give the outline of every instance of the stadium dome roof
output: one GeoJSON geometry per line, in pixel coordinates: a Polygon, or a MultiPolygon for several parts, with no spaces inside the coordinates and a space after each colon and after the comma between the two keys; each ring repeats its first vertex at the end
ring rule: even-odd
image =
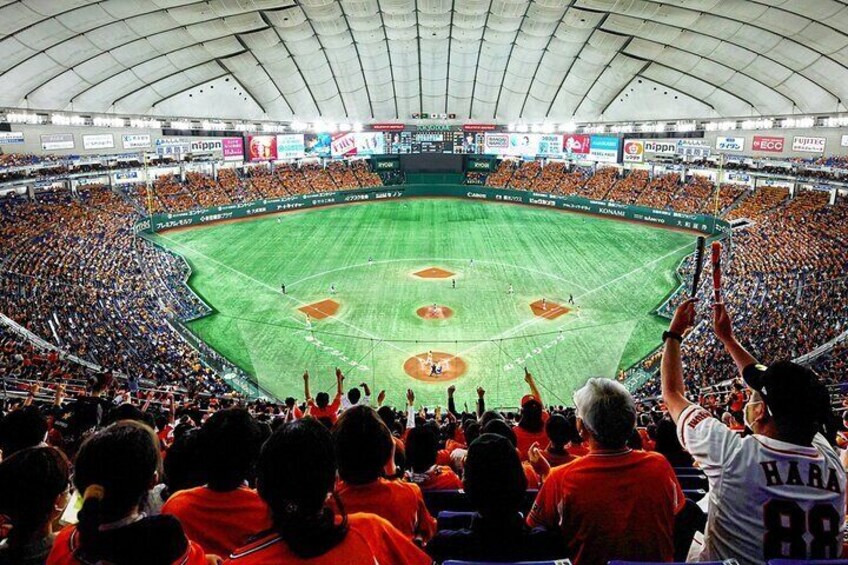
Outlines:
{"type": "Polygon", "coordinates": [[[414,113],[456,114],[457,119],[505,122],[519,120],[579,121],[772,115],[843,111],[848,85],[848,4],[830,0],[83,0],[0,0],[0,106],[36,109],[254,119],[410,120],[414,113]]]}

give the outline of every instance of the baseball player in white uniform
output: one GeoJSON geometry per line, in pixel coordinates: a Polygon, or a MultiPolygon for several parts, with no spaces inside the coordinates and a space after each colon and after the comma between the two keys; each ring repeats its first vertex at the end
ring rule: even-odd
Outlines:
{"type": "Polygon", "coordinates": [[[731,355],[750,389],[750,397],[744,409],[745,424],[755,433],[744,438],[724,425],[703,408],[686,400],[680,349],[683,334],[694,322],[694,302],[690,299],[679,307],[668,331],[663,336],[665,343],[662,365],[663,398],[677,426],[679,440],[709,478],[708,516],[701,561],[736,559],[743,565],[763,564],[770,559],[836,559],[840,557],[845,523],[846,475],[837,453],[819,432],[830,411],[828,392],[813,371],[790,362],[779,362],[767,368],[759,364],[733,336],[731,321],[723,304],[715,304],[714,321],[716,334],[731,355]]]}

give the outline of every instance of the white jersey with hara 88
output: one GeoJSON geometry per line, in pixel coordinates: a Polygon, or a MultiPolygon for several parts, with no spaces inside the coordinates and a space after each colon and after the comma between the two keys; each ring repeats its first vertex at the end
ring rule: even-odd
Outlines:
{"type": "Polygon", "coordinates": [[[678,436],[685,449],[691,453],[709,479],[709,512],[701,561],[736,559],[744,565],[758,565],[775,558],[812,559],[836,559],[841,556],[846,504],[846,475],[837,453],[821,435],[816,435],[812,446],[801,446],[756,435],[741,438],[698,405],[691,405],[681,413],[678,423],[678,436]]]}

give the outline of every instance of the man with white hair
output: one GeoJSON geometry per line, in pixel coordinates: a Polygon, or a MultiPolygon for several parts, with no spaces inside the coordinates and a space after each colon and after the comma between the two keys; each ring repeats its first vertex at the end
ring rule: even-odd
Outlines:
{"type": "Polygon", "coordinates": [[[574,394],[578,432],[589,449],[589,454],[564,466],[555,468],[541,489],[527,519],[528,526],[558,529],[563,533],[569,550],[567,556],[575,565],[605,563],[614,559],[640,561],[672,561],[674,556],[673,533],[675,514],[683,508],[685,499],[673,470],[665,458],[657,453],[631,450],[625,445],[635,428],[637,408],[630,394],[621,384],[609,379],[593,378],[574,394]]]}

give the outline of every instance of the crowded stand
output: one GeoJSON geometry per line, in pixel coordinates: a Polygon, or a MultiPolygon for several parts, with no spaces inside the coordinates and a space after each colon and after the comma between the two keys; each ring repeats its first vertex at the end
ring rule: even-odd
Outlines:
{"type": "MultiPolygon", "coordinates": [[[[485,389],[461,403],[450,386],[444,409],[419,406],[411,389],[405,406],[385,406],[382,393],[364,385],[348,387],[340,370],[328,394],[327,377],[304,374],[304,395],[284,401],[248,400],[238,394],[180,338],[170,322],[203,316],[209,310],[185,285],[190,270],[183,260],[134,235],[132,227],[147,203],[145,192],[130,198],[101,186],[83,186],[74,197],[65,192],[39,195],[37,202],[13,198],[0,203],[0,234],[3,240],[0,312],[48,343],[39,345],[4,327],[0,328],[0,362],[6,399],[0,421],[0,513],[12,527],[0,549],[0,563],[22,563],[20,555],[34,555],[44,563],[205,563],[213,555],[232,563],[338,563],[350,552],[384,563],[441,563],[451,559],[570,560],[579,565],[614,560],[683,561],[693,545],[712,558],[736,558],[747,565],[759,562],[753,555],[782,555],[781,550],[730,537],[725,547],[710,541],[710,528],[734,529],[733,521],[710,521],[725,499],[715,471],[724,467],[710,451],[709,433],[729,442],[750,442],[742,421],[773,440],[826,451],[822,483],[836,485],[844,502],[845,476],[834,449],[815,436],[793,434],[789,425],[830,426],[827,409],[802,418],[750,377],[752,353],[785,375],[830,387],[834,407],[840,409],[848,351],[842,343],[812,363],[818,378],[788,362],[848,331],[848,293],[843,279],[848,266],[848,204],[843,197],[830,206],[827,192],[805,191],[790,199],[785,190],[766,186],[746,195],[733,211],[752,222],[734,232],[725,268],[724,306],[713,307],[710,287],[701,285],[698,307],[678,293],[659,311],[673,318],[668,331],[688,335],[673,355],[652,354],[641,367],[653,376],[633,394],[613,380],[591,379],[573,396],[577,409],[547,405],[531,373],[525,376],[528,392],[511,412],[487,409],[485,389]],[[770,409],[748,409],[741,378],[770,409]],[[474,411],[456,409],[470,399],[474,411]]],[[[682,187],[672,174],[651,179],[641,170],[619,180],[613,167],[589,173],[539,161],[498,168],[501,186],[609,199],[683,211],[710,207],[713,186],[695,177],[682,187]]],[[[357,168],[278,165],[273,172],[257,166],[243,182],[231,168],[218,171],[218,180],[189,172],[186,184],[160,177],[153,195],[169,209],[190,196],[195,206],[317,191],[339,179],[352,184],[357,168]]],[[[821,556],[838,557],[842,547],[830,538],[821,556]]],[[[680,266],[683,281],[692,280],[692,258],[680,266]]],[[[801,502],[811,495],[799,487],[791,495],[801,502]]],[[[728,191],[736,202],[743,189],[728,191]]]]}
{"type": "Polygon", "coordinates": [[[671,202],[680,189],[680,179],[678,174],[674,173],[669,173],[652,179],[648,184],[645,189],[636,199],[634,203],[638,205],[659,209],[666,209],[672,207],[671,202]]]}
{"type": "Polygon", "coordinates": [[[649,175],[648,171],[642,170],[633,170],[623,178],[617,182],[613,187],[605,196],[606,199],[627,204],[633,204],[639,196],[645,189],[649,181],[649,175]]]}
{"type": "Polygon", "coordinates": [[[577,194],[591,199],[604,199],[618,180],[618,171],[612,167],[605,167],[597,170],[578,191],[577,194]]]}
{"type": "Polygon", "coordinates": [[[770,187],[766,186],[759,189],[743,200],[732,210],[726,216],[728,220],[732,220],[744,218],[751,219],[756,219],[768,211],[778,206],[789,198],[789,190],[782,187],[770,187]]]}
{"type": "Polygon", "coordinates": [[[507,186],[512,176],[516,169],[516,162],[512,160],[502,160],[495,171],[487,176],[486,185],[497,188],[503,188],[507,186]]]}
{"type": "Polygon", "coordinates": [[[327,192],[335,190],[337,188],[330,173],[318,163],[303,163],[300,167],[300,173],[311,188],[313,192],[327,192]]]}
{"type": "Polygon", "coordinates": [[[532,160],[530,161],[523,161],[515,171],[512,176],[508,184],[509,188],[525,190],[529,189],[535,185],[535,181],[542,168],[540,160],[532,160]]]}

